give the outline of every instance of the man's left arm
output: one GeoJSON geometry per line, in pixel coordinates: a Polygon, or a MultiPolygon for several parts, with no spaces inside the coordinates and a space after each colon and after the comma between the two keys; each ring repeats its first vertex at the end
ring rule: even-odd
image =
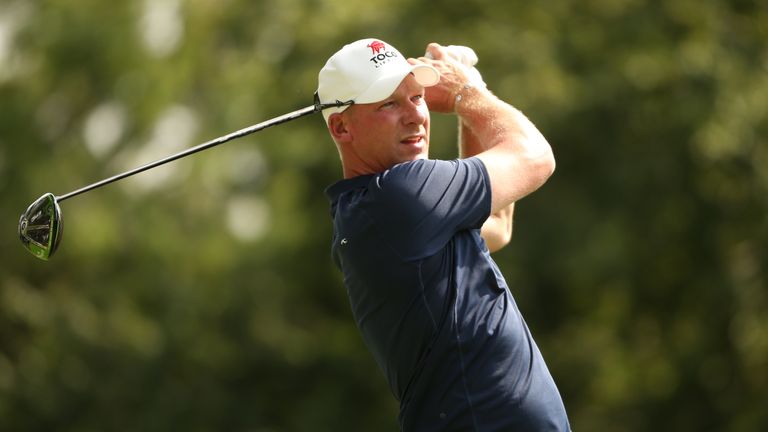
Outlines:
{"type": "MultiPolygon", "coordinates": [[[[481,229],[481,235],[485,241],[490,252],[494,252],[504,247],[511,241],[513,225],[514,202],[507,207],[493,214],[486,220],[481,229]]],[[[466,158],[471,157],[483,151],[483,148],[469,128],[463,126],[461,120],[459,120],[459,148],[460,158],[466,158]]]]}

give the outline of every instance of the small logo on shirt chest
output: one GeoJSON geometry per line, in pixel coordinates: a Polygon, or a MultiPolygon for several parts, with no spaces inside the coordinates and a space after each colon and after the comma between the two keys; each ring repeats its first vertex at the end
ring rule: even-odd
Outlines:
{"type": "Polygon", "coordinates": [[[348,241],[347,238],[343,238],[342,240],[341,238],[340,245],[343,246],[347,245],[348,241]]]}

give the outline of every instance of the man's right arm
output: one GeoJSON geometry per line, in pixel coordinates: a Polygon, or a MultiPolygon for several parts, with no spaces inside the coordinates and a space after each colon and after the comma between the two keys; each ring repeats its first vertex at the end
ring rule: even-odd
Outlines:
{"type": "Polygon", "coordinates": [[[486,149],[476,155],[485,165],[491,181],[492,199],[492,208],[491,213],[495,213],[536,190],[545,183],[555,169],[555,162],[551,147],[531,121],[518,110],[494,96],[485,88],[472,87],[461,89],[457,95],[461,97],[454,108],[465,127],[469,128],[486,149]]]}
{"type": "Polygon", "coordinates": [[[482,148],[476,155],[484,164],[491,180],[492,204],[491,214],[496,213],[539,188],[554,171],[555,163],[550,145],[534,125],[517,109],[499,99],[483,86],[471,86],[468,68],[449,56],[445,48],[437,44],[430,44],[427,49],[431,58],[422,57],[418,61],[425,62],[437,68],[441,75],[438,85],[427,88],[426,98],[430,109],[437,112],[455,112],[464,127],[468,128],[482,148]]]}

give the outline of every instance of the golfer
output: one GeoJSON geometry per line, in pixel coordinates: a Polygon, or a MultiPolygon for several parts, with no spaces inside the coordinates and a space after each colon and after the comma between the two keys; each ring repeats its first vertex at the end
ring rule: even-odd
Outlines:
{"type": "Polygon", "coordinates": [[[327,188],[334,228],[332,255],[343,274],[354,319],[363,337],[400,404],[399,424],[403,431],[570,431],[561,396],[505,281],[490,254],[510,242],[514,202],[540,188],[556,167],[550,146],[533,124],[519,111],[491,94],[461,48],[429,44],[424,58],[408,59],[388,43],[372,38],[350,43],[331,56],[319,74],[318,96],[321,103],[352,100],[355,104],[322,111],[340,155],[344,179],[327,188]],[[456,114],[459,124],[459,159],[445,161],[429,159],[430,111],[456,114]]]}

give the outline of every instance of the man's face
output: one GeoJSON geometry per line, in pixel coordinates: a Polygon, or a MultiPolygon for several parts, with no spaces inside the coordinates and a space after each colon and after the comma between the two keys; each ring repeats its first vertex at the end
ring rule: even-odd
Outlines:
{"type": "Polygon", "coordinates": [[[351,138],[344,150],[348,152],[345,163],[352,166],[346,167],[358,174],[381,172],[399,163],[428,157],[429,129],[429,111],[424,99],[424,87],[418,83],[412,75],[408,75],[390,97],[377,103],[353,105],[342,114],[345,118],[345,123],[351,138]]]}

